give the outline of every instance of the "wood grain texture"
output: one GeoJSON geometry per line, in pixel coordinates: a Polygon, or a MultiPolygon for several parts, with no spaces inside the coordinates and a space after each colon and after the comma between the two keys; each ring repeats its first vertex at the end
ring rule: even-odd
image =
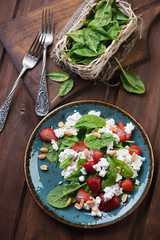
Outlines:
{"type": "MultiPolygon", "coordinates": [[[[139,96],[125,92],[121,85],[115,88],[110,88],[102,84],[93,85],[84,89],[84,90],[67,98],[64,102],[69,102],[82,99],[94,99],[101,100],[116,104],[126,110],[136,118],[142,125],[150,138],[153,147],[155,158],[155,172],[151,188],[147,197],[136,211],[126,219],[110,227],[96,230],[82,230],[69,227],[56,221],[44,213],[36,204],[26,187],[23,170],[23,157],[27,141],[33,129],[40,120],[35,114],[34,109],[34,101],[30,96],[23,82],[21,81],[15,93],[7,121],[6,126],[0,136],[1,153],[0,158],[1,165],[0,170],[0,188],[1,192],[0,205],[0,240],[7,240],[11,239],[22,240],[70,240],[74,239],[81,240],[98,240],[96,239],[109,240],[135,240],[139,239],[144,240],[160,240],[159,229],[159,224],[160,220],[159,216],[160,202],[159,191],[160,175],[159,164],[160,160],[159,153],[160,123],[160,87],[159,83],[160,69],[160,55],[159,51],[160,47],[160,34],[159,30],[160,18],[158,15],[151,27],[147,36],[148,42],[149,58],[147,61],[132,67],[132,70],[140,76],[144,82],[147,90],[145,95],[139,96]]],[[[55,4],[58,18],[58,14],[62,25],[65,24],[68,8],[65,4],[65,0],[58,0],[62,4],[58,5],[56,0],[34,0],[16,1],[4,0],[0,2],[0,17],[1,21],[11,19],[14,13],[18,16],[26,14],[33,10],[37,9],[50,3],[55,4]]],[[[2,48],[3,56],[1,60],[0,75],[0,103],[2,103],[10,88],[13,84],[18,74],[9,57],[2,48]]],[[[157,1],[148,0],[140,1],[132,0],[133,7],[137,6],[152,9],[152,5],[157,4],[157,1]]],[[[150,10],[150,17],[156,14],[150,10]]],[[[70,7],[73,3],[70,0],[70,7]]],[[[75,4],[75,9],[79,6],[75,4]]]]}

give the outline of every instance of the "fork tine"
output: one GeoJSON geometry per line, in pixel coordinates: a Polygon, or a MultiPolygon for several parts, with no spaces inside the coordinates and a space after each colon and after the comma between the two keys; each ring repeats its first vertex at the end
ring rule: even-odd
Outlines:
{"type": "Polygon", "coordinates": [[[47,33],[50,33],[50,10],[49,8],[48,19],[48,28],[47,33]]]}
{"type": "Polygon", "coordinates": [[[54,28],[53,21],[53,10],[52,8],[51,19],[51,34],[53,34],[53,26],[54,28]]]}
{"type": "Polygon", "coordinates": [[[39,43],[36,50],[35,55],[36,58],[40,58],[41,53],[45,40],[45,35],[41,35],[39,39],[39,43]]]}
{"type": "Polygon", "coordinates": [[[30,54],[32,49],[36,42],[38,38],[39,33],[38,32],[33,42],[27,52],[29,54],[30,54]]]}
{"type": "Polygon", "coordinates": [[[45,15],[44,28],[44,32],[42,33],[46,34],[47,24],[47,8],[45,11],[45,15]]]}
{"type": "Polygon", "coordinates": [[[40,33],[43,34],[44,26],[43,27],[44,23],[44,8],[42,11],[41,25],[41,29],[40,33]]]}

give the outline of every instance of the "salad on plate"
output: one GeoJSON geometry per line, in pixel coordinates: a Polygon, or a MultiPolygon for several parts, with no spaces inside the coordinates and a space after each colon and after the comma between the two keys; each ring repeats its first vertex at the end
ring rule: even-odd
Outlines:
{"type": "MultiPolygon", "coordinates": [[[[104,212],[108,212],[113,210],[121,205],[127,204],[128,199],[131,195],[139,186],[138,174],[145,158],[141,156],[141,150],[132,139],[132,135],[134,131],[134,126],[131,121],[125,125],[121,122],[115,123],[114,118],[101,118],[101,112],[92,110],[88,112],[88,114],[81,115],[76,109],[73,114],[67,117],[66,122],[59,122],[57,129],[53,129],[52,127],[41,130],[40,137],[43,141],[43,145],[40,151],[39,159],[43,160],[46,156],[51,161],[55,162],[55,167],[59,167],[61,170],[61,174],[64,178],[64,182],[59,182],[59,185],[48,193],[47,202],[52,206],[56,208],[65,208],[73,204],[77,210],[84,209],[90,211],[92,216],[101,217],[104,212]]],[[[46,170],[48,169],[46,165],[40,165],[41,170],[46,170]]]]}

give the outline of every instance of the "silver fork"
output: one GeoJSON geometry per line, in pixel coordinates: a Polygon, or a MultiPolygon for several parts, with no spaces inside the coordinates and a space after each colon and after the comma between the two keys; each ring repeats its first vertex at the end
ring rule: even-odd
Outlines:
{"type": "Polygon", "coordinates": [[[34,40],[26,54],[23,59],[22,63],[23,67],[11,90],[0,109],[0,132],[1,132],[5,124],[8,113],[13,95],[18,84],[21,78],[21,77],[27,69],[32,69],[37,63],[40,57],[42,48],[43,47],[44,39],[38,32],[34,40]]]}
{"type": "Polygon", "coordinates": [[[49,111],[48,93],[47,89],[46,74],[46,59],[47,47],[52,44],[53,40],[53,10],[51,11],[46,9],[45,12],[43,9],[42,13],[41,32],[42,35],[45,36],[45,39],[43,47],[43,56],[42,71],[41,75],[40,82],[39,90],[36,102],[35,110],[37,115],[40,116],[45,116],[49,111]]]}

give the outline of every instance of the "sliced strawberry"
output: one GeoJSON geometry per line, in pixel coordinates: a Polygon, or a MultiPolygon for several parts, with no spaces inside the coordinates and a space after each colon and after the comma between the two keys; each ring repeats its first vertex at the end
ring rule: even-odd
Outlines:
{"type": "Polygon", "coordinates": [[[94,150],[93,154],[92,158],[93,156],[93,160],[97,163],[100,161],[100,157],[101,158],[105,155],[103,153],[98,150],[94,150]]]}
{"type": "Polygon", "coordinates": [[[132,146],[128,148],[132,149],[137,151],[136,152],[131,150],[129,150],[129,152],[131,155],[135,152],[138,156],[139,155],[141,154],[141,150],[139,146],[135,145],[132,146]]]}
{"type": "Polygon", "coordinates": [[[79,190],[76,196],[76,202],[79,203],[80,203],[83,198],[85,203],[87,201],[94,199],[92,197],[92,196],[83,189],[79,189],[79,190]]]}
{"type": "Polygon", "coordinates": [[[130,134],[125,132],[125,126],[122,122],[119,122],[118,127],[119,125],[119,129],[120,128],[124,131],[126,135],[126,138],[123,140],[129,140],[132,136],[132,131],[130,134]]]}
{"type": "Polygon", "coordinates": [[[79,142],[81,143],[77,143],[72,146],[72,149],[77,152],[80,153],[78,152],[83,152],[85,148],[86,149],[87,148],[84,143],[85,142],[79,142]]]}
{"type": "Polygon", "coordinates": [[[96,170],[92,167],[96,164],[95,163],[92,159],[91,161],[85,162],[84,161],[83,166],[88,173],[92,173],[92,174],[96,173],[96,170]]]}
{"type": "Polygon", "coordinates": [[[43,141],[47,142],[51,142],[53,140],[57,142],[58,142],[58,139],[55,134],[54,130],[50,128],[45,128],[47,129],[43,129],[40,133],[40,136],[43,141]]]}
{"type": "Polygon", "coordinates": [[[125,125],[121,122],[119,122],[118,126],[123,130],[125,130],[125,125]]]}
{"type": "Polygon", "coordinates": [[[106,201],[104,199],[104,193],[100,193],[99,196],[101,198],[101,202],[99,206],[100,211],[105,205],[106,201]]]}
{"type": "Polygon", "coordinates": [[[123,179],[120,183],[120,187],[122,187],[125,191],[130,192],[134,191],[133,190],[133,185],[130,179],[128,178],[123,179]]]}
{"type": "Polygon", "coordinates": [[[117,127],[117,132],[116,133],[120,139],[120,141],[122,141],[126,140],[126,135],[125,131],[118,126],[117,127]]]}
{"type": "Polygon", "coordinates": [[[87,183],[92,193],[96,196],[98,195],[101,189],[101,183],[102,181],[100,177],[95,177],[93,178],[88,178],[88,179],[87,183]]]}
{"type": "Polygon", "coordinates": [[[105,203],[105,207],[104,205],[103,210],[105,212],[113,211],[112,210],[118,207],[120,202],[119,198],[115,195],[111,198],[113,199],[111,199],[105,203]]]}

